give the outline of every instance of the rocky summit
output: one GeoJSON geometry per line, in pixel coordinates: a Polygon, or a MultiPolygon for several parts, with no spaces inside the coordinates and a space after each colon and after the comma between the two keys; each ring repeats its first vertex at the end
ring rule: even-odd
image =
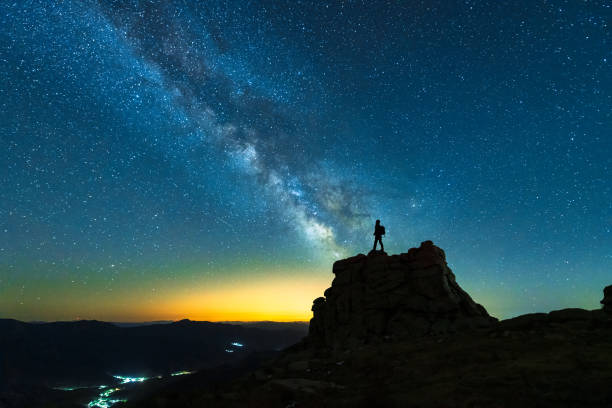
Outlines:
{"type": "Polygon", "coordinates": [[[384,251],[371,251],[367,256],[362,254],[335,262],[333,266],[334,280],[322,297],[315,299],[312,307],[313,317],[310,323],[309,335],[306,342],[316,346],[326,346],[337,349],[346,347],[356,343],[367,343],[385,340],[398,340],[426,335],[454,332],[464,329],[489,327],[497,322],[481,305],[474,302],[468,293],[459,286],[453,273],[447,264],[444,251],[429,241],[425,241],[417,248],[412,248],[406,253],[389,256],[384,251]]]}
{"type": "Polygon", "coordinates": [[[315,299],[309,333],[305,339],[279,353],[250,372],[243,372],[235,367],[201,371],[151,395],[122,404],[118,403],[117,408],[247,407],[300,408],[340,407],[439,408],[532,408],[611,408],[612,401],[612,285],[604,288],[603,309],[589,310],[571,308],[542,313],[532,313],[500,321],[492,317],[461,288],[446,262],[444,251],[426,240],[420,246],[402,254],[390,256],[380,250],[338,261],[333,266],[334,280],[322,297],[315,299]],[[231,381],[217,381],[235,371],[231,381]]]}

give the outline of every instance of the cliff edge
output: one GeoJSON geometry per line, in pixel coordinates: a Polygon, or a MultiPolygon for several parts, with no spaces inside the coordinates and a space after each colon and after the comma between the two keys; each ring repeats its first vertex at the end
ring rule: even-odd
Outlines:
{"type": "Polygon", "coordinates": [[[389,256],[383,251],[371,251],[367,256],[362,254],[335,262],[333,266],[334,279],[331,287],[324,292],[325,297],[315,299],[312,308],[313,314],[306,343],[315,346],[327,346],[335,349],[357,343],[368,343],[383,340],[398,340],[426,335],[447,333],[469,328],[487,328],[498,321],[489,315],[483,306],[474,302],[468,293],[463,290],[456,281],[455,276],[447,264],[444,251],[429,241],[425,241],[417,248],[412,248],[406,253],[389,256]]]}
{"type": "Polygon", "coordinates": [[[150,407],[179,408],[196,404],[214,407],[272,407],[276,408],[365,407],[461,408],[490,407],[511,408],[612,407],[612,285],[605,288],[601,309],[587,310],[572,308],[542,313],[532,313],[500,321],[492,317],[460,287],[446,262],[444,251],[427,241],[403,254],[389,256],[380,250],[338,261],[333,266],[334,280],[322,297],[315,299],[308,337],[285,350],[251,372],[239,376],[239,369],[231,381],[222,384],[212,381],[225,375],[220,369],[204,370],[141,401],[128,402],[121,407],[150,407]]]}

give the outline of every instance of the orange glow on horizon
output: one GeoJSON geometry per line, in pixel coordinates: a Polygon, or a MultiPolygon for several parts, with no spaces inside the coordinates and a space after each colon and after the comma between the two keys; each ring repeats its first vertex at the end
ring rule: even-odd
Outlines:
{"type": "Polygon", "coordinates": [[[323,295],[323,291],[330,285],[328,278],[318,280],[290,277],[280,280],[276,277],[268,279],[253,281],[243,281],[238,285],[221,287],[210,290],[204,289],[200,292],[187,295],[173,295],[162,307],[155,310],[147,310],[146,314],[159,320],[175,320],[186,319],[201,321],[275,321],[283,322],[300,321],[309,321],[312,316],[311,307],[314,299],[323,295]]]}
{"type": "Polygon", "coordinates": [[[320,273],[316,268],[304,269],[284,266],[275,270],[269,267],[264,275],[258,270],[234,271],[211,281],[203,272],[198,279],[192,277],[197,273],[189,274],[187,279],[162,284],[158,281],[133,282],[129,281],[117,282],[113,290],[100,290],[97,285],[76,285],[57,281],[49,282],[39,280],[29,283],[29,297],[0,297],[0,309],[4,312],[2,317],[26,321],[54,321],[93,320],[116,322],[175,321],[185,319],[200,321],[277,321],[281,322],[308,321],[312,318],[311,306],[314,299],[323,295],[324,290],[330,286],[332,276],[320,273]]]}

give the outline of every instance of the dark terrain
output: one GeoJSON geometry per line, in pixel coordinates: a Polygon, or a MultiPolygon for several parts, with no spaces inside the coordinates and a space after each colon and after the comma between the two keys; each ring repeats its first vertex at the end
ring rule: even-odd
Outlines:
{"type": "Polygon", "coordinates": [[[112,402],[116,408],[225,407],[559,407],[612,407],[612,286],[605,287],[601,310],[570,309],[525,315],[499,322],[461,288],[446,262],[444,251],[427,241],[403,254],[389,256],[381,250],[335,262],[332,286],[313,302],[313,315],[306,338],[305,325],[268,322],[240,325],[185,321],[127,328],[100,322],[29,324],[8,320],[0,321],[0,346],[9,352],[2,355],[2,390],[0,407],[75,407],[85,405],[104,390],[88,389],[61,391],[49,388],[60,384],[87,385],[114,380],[108,374],[125,373],[153,377],[140,384],[113,385],[112,402]],[[189,375],[173,376],[168,374],[178,370],[195,370],[189,375]]]}
{"type": "Polygon", "coordinates": [[[526,315],[498,322],[459,287],[441,249],[428,241],[404,254],[390,256],[380,251],[336,262],[334,266],[335,279],[323,298],[316,298],[308,337],[248,373],[235,372],[225,381],[210,382],[206,373],[157,388],[154,393],[133,399],[116,407],[470,407],[612,407],[612,287],[605,288],[602,310],[571,309],[526,315]]]}
{"type": "MultiPolygon", "coordinates": [[[[118,381],[112,375],[122,375],[144,377],[167,376],[171,373],[204,369],[224,365],[230,367],[253,353],[273,353],[297,342],[306,335],[308,325],[299,323],[279,324],[263,323],[257,327],[185,320],[168,324],[139,325],[131,327],[121,327],[115,324],[96,321],[59,322],[51,323],[27,323],[3,318],[0,322],[0,408],[68,406],[75,401],[88,401],[95,390],[83,389],[68,392],[52,389],[56,387],[91,387],[103,384],[112,385],[118,381]],[[240,343],[241,347],[232,345],[233,341],[240,343]]],[[[172,378],[161,382],[175,382],[172,378]]]]}

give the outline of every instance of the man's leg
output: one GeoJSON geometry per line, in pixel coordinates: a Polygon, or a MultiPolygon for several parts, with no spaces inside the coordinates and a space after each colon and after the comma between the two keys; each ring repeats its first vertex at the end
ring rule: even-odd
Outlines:
{"type": "Polygon", "coordinates": [[[376,236],[374,242],[373,251],[377,250],[376,249],[376,247],[378,239],[376,236]]]}
{"type": "Polygon", "coordinates": [[[381,251],[384,251],[384,247],[383,245],[382,238],[379,238],[380,245],[381,247],[381,251]]]}
{"type": "Polygon", "coordinates": [[[382,249],[382,242],[381,237],[376,237],[375,240],[374,244],[374,248],[372,249],[376,250],[376,247],[377,243],[380,243],[381,247],[381,251],[382,249]]]}

